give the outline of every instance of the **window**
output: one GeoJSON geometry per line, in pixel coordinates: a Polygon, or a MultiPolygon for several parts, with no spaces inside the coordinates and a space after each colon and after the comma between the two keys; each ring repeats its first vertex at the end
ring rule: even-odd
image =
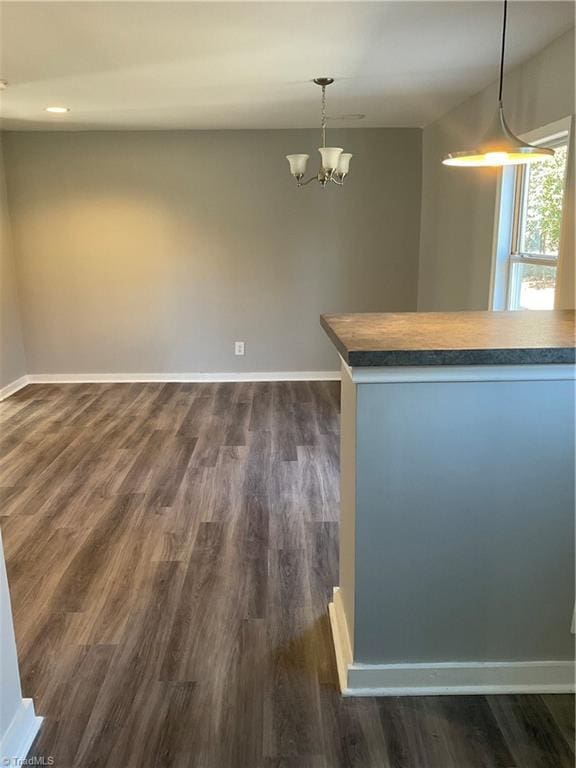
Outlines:
{"type": "Polygon", "coordinates": [[[532,165],[518,166],[516,170],[512,247],[509,262],[508,295],[508,309],[553,309],[556,281],[567,156],[567,140],[565,136],[562,141],[554,142],[555,155],[550,160],[532,165]]]}
{"type": "Polygon", "coordinates": [[[549,160],[531,165],[520,165],[506,168],[502,176],[492,303],[494,309],[527,310],[553,309],[555,296],[568,150],[568,131],[555,131],[553,135],[540,132],[538,140],[530,142],[554,147],[555,156],[549,160]]]}

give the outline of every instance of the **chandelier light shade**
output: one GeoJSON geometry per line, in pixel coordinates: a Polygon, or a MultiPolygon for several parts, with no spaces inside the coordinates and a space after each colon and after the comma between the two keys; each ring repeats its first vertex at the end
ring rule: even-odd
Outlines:
{"type": "Polygon", "coordinates": [[[324,189],[329,181],[342,186],[349,171],[349,167],[352,154],[344,152],[342,148],[326,146],[326,87],[334,82],[333,78],[315,78],[314,82],[322,88],[322,95],[321,124],[322,145],[319,149],[320,157],[320,166],[317,174],[304,181],[303,180],[309,158],[309,154],[292,154],[286,156],[290,167],[290,172],[295,179],[299,188],[317,180],[324,189]]]}
{"type": "Polygon", "coordinates": [[[339,162],[339,157],[343,152],[343,148],[329,147],[323,147],[318,149],[320,151],[322,167],[325,172],[331,173],[337,169],[339,162]]]}
{"type": "Polygon", "coordinates": [[[290,166],[290,171],[292,175],[296,177],[300,176],[301,177],[305,174],[308,160],[309,160],[309,154],[294,154],[286,156],[290,166]]]}
{"type": "Polygon", "coordinates": [[[351,153],[342,152],[339,157],[338,161],[337,172],[340,175],[344,176],[349,173],[349,169],[350,161],[352,157],[351,153]]]}
{"type": "Polygon", "coordinates": [[[466,167],[496,167],[531,163],[544,160],[554,155],[554,149],[527,144],[512,133],[505,119],[503,105],[503,81],[505,54],[508,0],[504,0],[498,100],[497,112],[490,128],[484,138],[476,148],[469,150],[452,152],[446,155],[441,162],[446,165],[466,167]]]}

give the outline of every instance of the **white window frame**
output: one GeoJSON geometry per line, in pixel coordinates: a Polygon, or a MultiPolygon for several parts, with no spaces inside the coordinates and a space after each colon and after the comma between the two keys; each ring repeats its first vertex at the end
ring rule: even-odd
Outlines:
{"type": "MultiPolygon", "coordinates": [[[[508,166],[503,169],[500,175],[496,199],[495,221],[490,290],[490,308],[494,310],[507,310],[512,302],[511,293],[513,289],[511,278],[514,265],[519,263],[530,264],[538,264],[558,267],[558,256],[523,253],[520,248],[522,233],[519,226],[521,219],[520,211],[523,207],[523,197],[526,193],[526,177],[525,166],[508,166]]],[[[570,137],[571,117],[567,117],[521,136],[523,140],[533,144],[544,144],[551,146],[566,144],[570,137]]],[[[566,198],[567,173],[564,182],[564,198],[566,198]]]]}

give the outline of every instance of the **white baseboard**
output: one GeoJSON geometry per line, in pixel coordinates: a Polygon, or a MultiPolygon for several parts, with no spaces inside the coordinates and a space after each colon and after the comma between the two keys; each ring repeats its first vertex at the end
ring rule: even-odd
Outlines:
{"type": "Polygon", "coordinates": [[[0,389],[0,401],[1,401],[16,393],[18,391],[29,384],[29,378],[26,374],[0,389]]]}
{"type": "Polygon", "coordinates": [[[23,376],[0,389],[0,401],[4,400],[29,384],[66,384],[89,383],[194,383],[290,381],[339,381],[341,377],[340,371],[304,371],[270,372],[256,371],[258,372],[174,373],[92,373],[70,374],[32,374],[23,376]]]}
{"type": "Polygon", "coordinates": [[[352,650],[346,617],[342,601],[341,593],[339,587],[335,587],[333,591],[333,602],[329,604],[329,615],[332,631],[340,688],[343,693],[348,688],[348,670],[352,662],[352,650]]]}
{"type": "Polygon", "coordinates": [[[351,657],[346,618],[344,614],[342,601],[336,588],[334,592],[334,600],[329,607],[329,611],[341,693],[345,696],[382,696],[458,695],[510,694],[515,693],[571,693],[575,691],[575,663],[570,661],[474,662],[456,662],[389,664],[366,664],[354,663],[351,657]]]}
{"type": "Polygon", "coordinates": [[[32,699],[22,699],[21,705],[16,713],[3,737],[0,741],[0,765],[14,766],[22,765],[42,724],[43,718],[36,716],[32,699]]]}
{"type": "Polygon", "coordinates": [[[28,376],[28,383],[40,384],[95,383],[144,383],[163,382],[167,383],[236,382],[295,381],[335,381],[340,380],[340,371],[258,371],[254,372],[217,372],[213,373],[201,372],[167,373],[91,373],[69,374],[32,374],[28,376]]]}

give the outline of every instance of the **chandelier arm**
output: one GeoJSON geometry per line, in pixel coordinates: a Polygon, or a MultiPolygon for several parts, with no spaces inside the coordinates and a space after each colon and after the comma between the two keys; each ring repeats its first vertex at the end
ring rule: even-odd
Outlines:
{"type": "Polygon", "coordinates": [[[305,181],[298,181],[297,183],[299,187],[305,186],[315,180],[319,180],[317,176],[311,176],[310,178],[305,181]]]}

